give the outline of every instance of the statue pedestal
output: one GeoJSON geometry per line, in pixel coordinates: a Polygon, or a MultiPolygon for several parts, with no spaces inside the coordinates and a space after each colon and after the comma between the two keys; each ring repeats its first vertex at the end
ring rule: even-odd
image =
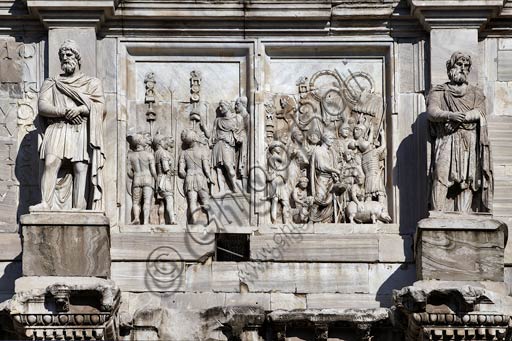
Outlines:
{"type": "Polygon", "coordinates": [[[431,213],[431,217],[421,220],[418,224],[418,229],[416,235],[416,256],[417,276],[418,280],[476,281],[484,280],[502,282],[504,278],[504,252],[507,240],[507,227],[505,223],[494,219],[489,214],[478,214],[472,215],[451,213],[431,213]]]}
{"type": "Polygon", "coordinates": [[[24,276],[68,276],[99,277],[108,278],[110,274],[110,240],[109,221],[102,212],[88,211],[41,211],[21,216],[21,221],[23,240],[23,248],[22,263],[24,276]]]}
{"type": "Polygon", "coordinates": [[[512,299],[509,295],[509,289],[504,280],[504,251],[507,240],[507,227],[505,223],[494,219],[488,214],[467,214],[431,212],[430,217],[419,222],[416,237],[416,260],[418,281],[412,285],[393,292],[395,307],[407,320],[406,341],[437,340],[505,340],[510,333],[512,310],[512,299]]]}
{"type": "Polygon", "coordinates": [[[15,281],[15,294],[6,307],[11,315],[15,332],[21,339],[40,340],[113,340],[117,338],[117,329],[115,319],[120,303],[120,290],[112,280],[107,279],[110,275],[110,244],[109,221],[102,212],[73,210],[75,211],[38,211],[20,217],[23,237],[23,253],[22,258],[23,276],[15,281]]]}

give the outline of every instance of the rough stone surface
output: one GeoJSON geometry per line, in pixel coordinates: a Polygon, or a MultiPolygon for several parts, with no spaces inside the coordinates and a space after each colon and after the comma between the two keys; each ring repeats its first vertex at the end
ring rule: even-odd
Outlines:
{"type": "Polygon", "coordinates": [[[59,213],[33,213],[22,218],[23,248],[23,275],[28,276],[87,276],[110,277],[110,238],[108,221],[102,214],[82,213],[73,213],[63,216],[68,219],[63,220],[59,213]]]}
{"type": "Polygon", "coordinates": [[[418,223],[418,227],[416,252],[417,274],[419,279],[458,280],[471,280],[476,281],[480,280],[503,281],[504,265],[504,253],[508,232],[507,226],[502,222],[483,216],[445,215],[424,219],[418,223]]]}

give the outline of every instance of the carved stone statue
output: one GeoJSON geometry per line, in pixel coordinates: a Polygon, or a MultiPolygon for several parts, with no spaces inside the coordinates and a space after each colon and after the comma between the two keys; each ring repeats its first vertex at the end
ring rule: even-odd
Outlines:
{"type": "Polygon", "coordinates": [[[287,168],[285,145],[279,141],[273,141],[269,147],[268,164],[268,169],[267,182],[269,182],[268,189],[268,199],[271,203],[271,208],[270,215],[272,224],[277,222],[278,206],[280,203],[282,210],[282,220],[285,225],[290,221],[290,206],[289,202],[290,194],[290,190],[287,183],[288,175],[288,166],[287,168]]]}
{"type": "Polygon", "coordinates": [[[173,180],[175,169],[174,159],[170,151],[173,146],[173,140],[171,137],[167,137],[160,135],[156,135],[153,139],[153,143],[155,150],[155,157],[157,176],[157,199],[159,199],[159,211],[160,223],[166,224],[165,213],[169,219],[169,224],[176,224],[176,215],[174,209],[174,201],[173,180]]]}
{"type": "Polygon", "coordinates": [[[431,133],[434,139],[433,159],[431,172],[432,188],[432,209],[439,211],[478,211],[483,212],[490,211],[492,202],[493,182],[492,162],[489,141],[487,133],[487,121],[485,109],[485,98],[481,89],[467,83],[467,79],[472,63],[470,56],[456,51],[446,63],[449,82],[433,87],[429,94],[427,102],[427,112],[430,123],[431,133]]]}
{"type": "Polygon", "coordinates": [[[219,190],[221,193],[225,191],[224,185],[227,184],[231,191],[237,192],[236,179],[236,145],[242,141],[241,127],[243,127],[241,115],[236,115],[228,102],[221,100],[217,109],[217,116],[215,120],[212,135],[213,150],[212,151],[212,165],[216,171],[219,190]]]}
{"type": "Polygon", "coordinates": [[[210,155],[208,146],[202,144],[203,141],[194,130],[187,129],[182,131],[181,138],[184,148],[179,159],[178,173],[179,177],[184,179],[184,190],[186,194],[188,204],[190,223],[195,224],[197,220],[196,217],[202,207],[206,212],[208,221],[210,220],[209,213],[209,208],[210,184],[214,184],[210,172],[210,155]]]}
{"type": "Polygon", "coordinates": [[[384,183],[384,167],[383,162],[386,156],[386,145],[383,132],[381,130],[380,137],[381,145],[377,148],[374,143],[369,143],[365,144],[362,140],[358,147],[362,153],[361,162],[362,167],[365,177],[365,197],[366,201],[371,201],[375,199],[382,204],[383,208],[387,206],[387,200],[386,191],[384,183]]]}
{"type": "Polygon", "coordinates": [[[334,152],[331,148],[335,137],[333,133],[329,131],[325,131],[321,138],[322,144],[315,148],[312,155],[310,165],[310,173],[312,194],[314,198],[314,203],[312,209],[311,220],[315,222],[333,222],[334,206],[335,199],[332,191],[334,183],[339,181],[340,171],[336,169],[337,161],[334,152]]]}
{"type": "Polygon", "coordinates": [[[154,155],[150,145],[149,137],[139,134],[127,136],[132,149],[128,155],[128,164],[127,171],[128,175],[132,180],[132,200],[133,224],[140,224],[141,205],[142,200],[142,224],[148,224],[152,205],[155,184],[154,183],[157,178],[154,155]]]}
{"type": "Polygon", "coordinates": [[[81,59],[79,46],[72,40],[66,40],[59,49],[59,56],[63,73],[56,77],[46,79],[41,88],[38,104],[39,112],[47,125],[40,151],[40,156],[44,161],[44,167],[41,184],[42,199],[40,204],[31,207],[31,210],[71,208],[103,210],[103,190],[102,171],[105,161],[102,125],[105,113],[104,106],[104,99],[101,81],[97,78],[86,76],[80,71],[81,59]]]}
{"type": "Polygon", "coordinates": [[[302,176],[299,180],[296,187],[294,189],[292,194],[292,198],[295,206],[292,210],[293,221],[297,223],[306,223],[309,221],[311,209],[314,200],[312,196],[308,195],[308,190],[309,180],[306,176],[302,176]]]}

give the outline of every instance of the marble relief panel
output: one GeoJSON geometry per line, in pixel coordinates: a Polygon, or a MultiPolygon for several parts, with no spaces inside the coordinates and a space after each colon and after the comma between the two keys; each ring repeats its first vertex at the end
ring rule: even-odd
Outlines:
{"type": "Polygon", "coordinates": [[[270,203],[270,223],[304,223],[308,222],[325,223],[390,223],[392,219],[388,213],[386,177],[387,169],[386,121],[384,95],[382,59],[333,59],[277,58],[270,61],[267,68],[265,95],[265,137],[268,186],[266,196],[270,203]]]}
{"type": "Polygon", "coordinates": [[[233,221],[229,215],[235,216],[244,223],[248,225],[249,203],[239,213],[240,207],[227,213],[221,211],[221,207],[237,201],[237,197],[247,196],[247,169],[249,165],[249,149],[250,121],[246,91],[245,63],[241,57],[230,61],[193,61],[181,60],[150,62],[137,62],[135,66],[135,98],[130,101],[126,126],[127,170],[125,222],[137,225],[209,224],[217,218],[225,224],[233,221]]]}

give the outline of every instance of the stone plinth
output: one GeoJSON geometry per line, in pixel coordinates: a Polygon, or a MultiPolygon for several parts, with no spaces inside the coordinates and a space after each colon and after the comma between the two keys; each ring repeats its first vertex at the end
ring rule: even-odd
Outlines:
{"type": "Polygon", "coordinates": [[[416,236],[416,254],[417,276],[419,280],[475,281],[485,280],[502,282],[504,278],[504,251],[507,240],[507,227],[505,223],[494,219],[489,215],[436,214],[431,214],[430,218],[423,219],[418,224],[418,230],[416,236]]]}
{"type": "Polygon", "coordinates": [[[21,217],[21,222],[23,238],[23,254],[22,259],[24,276],[91,276],[108,278],[110,274],[110,244],[109,221],[102,212],[84,211],[67,211],[65,212],[35,212],[21,217]]]}

